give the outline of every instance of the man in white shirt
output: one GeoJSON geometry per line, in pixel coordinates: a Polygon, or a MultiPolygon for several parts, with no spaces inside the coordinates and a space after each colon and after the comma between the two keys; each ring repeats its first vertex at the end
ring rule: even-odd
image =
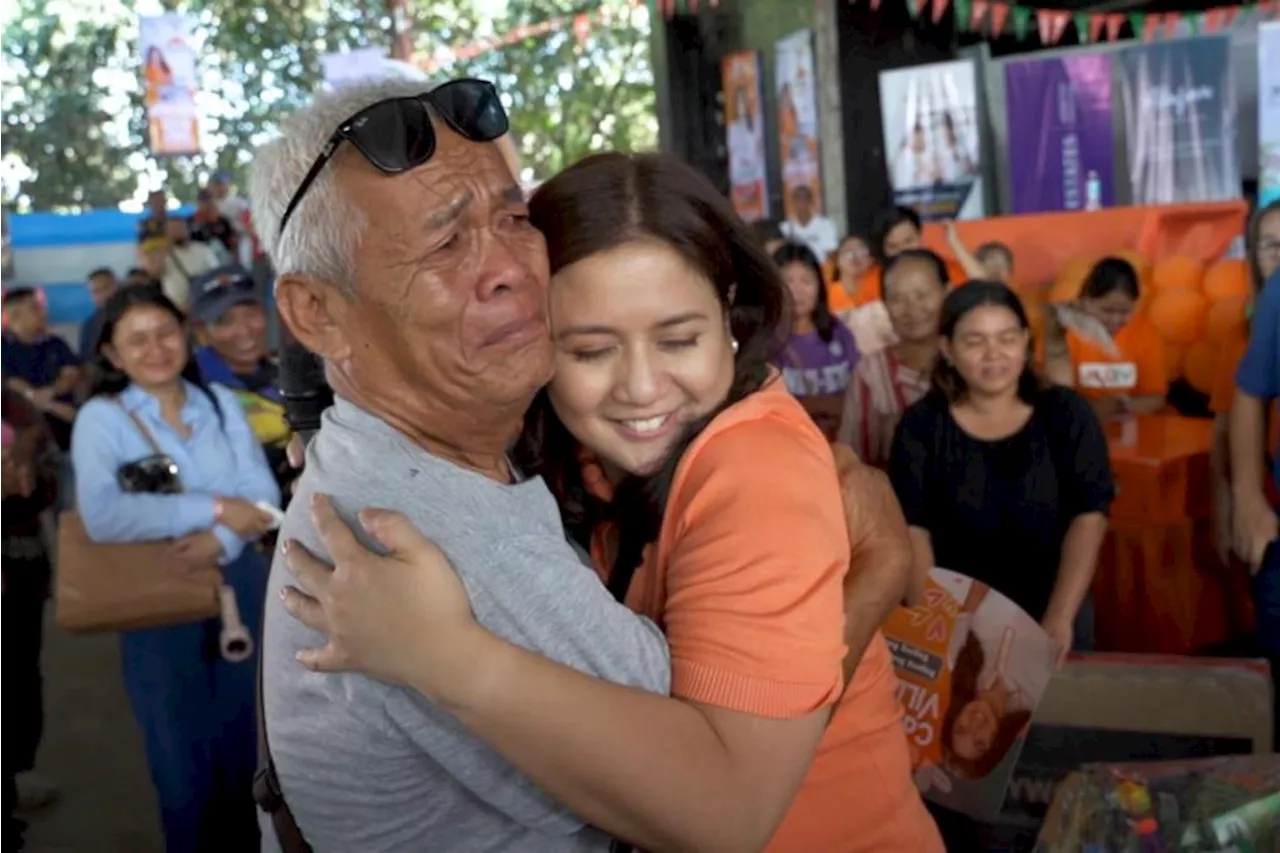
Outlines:
{"type": "Polygon", "coordinates": [[[836,251],[839,245],[839,236],[835,224],[829,219],[817,214],[812,190],[808,186],[802,185],[792,189],[791,198],[793,215],[782,224],[781,231],[789,240],[808,246],[820,263],[825,263],[830,255],[836,251]]]}

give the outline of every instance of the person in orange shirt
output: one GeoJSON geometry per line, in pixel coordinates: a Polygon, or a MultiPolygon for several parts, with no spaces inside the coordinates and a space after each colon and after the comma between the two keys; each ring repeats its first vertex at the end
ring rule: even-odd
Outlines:
{"type": "Polygon", "coordinates": [[[847,235],[837,249],[831,283],[828,288],[828,304],[832,313],[838,316],[847,311],[858,308],[882,298],[873,276],[867,276],[877,267],[869,244],[865,238],[857,234],[847,235]]]}
{"type": "Polygon", "coordinates": [[[1165,405],[1169,379],[1164,346],[1155,328],[1143,317],[1135,313],[1139,296],[1138,276],[1131,264],[1121,258],[1104,258],[1094,266],[1081,288],[1078,307],[1098,322],[1111,340],[1096,340],[1075,329],[1065,330],[1066,354],[1070,361],[1071,385],[1091,402],[1099,416],[1105,418],[1156,412],[1165,405]]]}
{"type": "Polygon", "coordinates": [[[847,617],[870,631],[845,649],[845,585],[849,560],[850,536],[831,448],[767,363],[785,326],[786,296],[780,274],[711,185],[687,166],[663,156],[608,154],[582,161],[542,186],[531,200],[531,220],[546,234],[551,263],[550,310],[557,374],[530,412],[514,456],[526,474],[542,476],[559,501],[568,528],[590,543],[597,570],[618,599],[664,628],[672,653],[672,699],[593,679],[506,643],[474,623],[466,594],[444,557],[402,518],[376,521],[374,535],[393,552],[381,558],[361,547],[337,517],[319,518],[342,577],[357,573],[361,582],[335,586],[327,569],[290,542],[290,566],[314,598],[292,589],[285,600],[290,612],[330,637],[325,651],[305,655],[304,664],[316,669],[355,668],[417,688],[585,820],[644,849],[766,850],[784,853],[942,853],[942,841],[914,786],[891,659],[877,627],[903,590],[847,617]],[[860,657],[850,681],[841,676],[860,657]]]}

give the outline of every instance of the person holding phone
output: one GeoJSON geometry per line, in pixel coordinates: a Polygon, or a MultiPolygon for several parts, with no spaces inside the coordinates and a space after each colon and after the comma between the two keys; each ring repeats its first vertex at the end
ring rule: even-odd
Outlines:
{"type": "MultiPolygon", "coordinates": [[[[150,288],[125,288],[105,302],[102,332],[95,349],[96,382],[75,423],[72,437],[78,504],[86,532],[97,542],[171,541],[172,570],[181,572],[218,564],[246,625],[260,626],[268,564],[254,543],[274,525],[273,515],[256,504],[279,507],[281,493],[241,407],[231,390],[205,383],[192,356],[182,313],[166,296],[150,288]]],[[[218,655],[219,621],[213,620],[120,633],[121,655],[126,692],[143,735],[169,853],[195,851],[214,826],[228,849],[257,849],[257,827],[250,790],[255,766],[254,700],[256,656],[235,664],[218,655]]]]}

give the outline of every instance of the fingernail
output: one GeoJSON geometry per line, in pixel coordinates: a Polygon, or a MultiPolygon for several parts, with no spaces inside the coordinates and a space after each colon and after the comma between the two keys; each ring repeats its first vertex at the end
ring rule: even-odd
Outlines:
{"type": "Polygon", "coordinates": [[[288,597],[288,591],[286,587],[282,587],[279,591],[279,596],[282,601],[286,601],[288,597]]]}
{"type": "Polygon", "coordinates": [[[284,540],[281,545],[281,550],[282,554],[288,554],[290,550],[291,546],[291,540],[284,540]]]}

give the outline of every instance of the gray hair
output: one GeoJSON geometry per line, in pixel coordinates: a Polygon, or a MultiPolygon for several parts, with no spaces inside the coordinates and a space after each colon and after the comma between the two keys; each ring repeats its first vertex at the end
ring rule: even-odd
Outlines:
{"type": "Polygon", "coordinates": [[[387,77],[342,86],[338,91],[318,93],[312,102],[283,121],[280,136],[257,149],[249,176],[248,189],[255,230],[277,273],[311,275],[349,289],[354,285],[354,254],[366,222],[363,215],[341,197],[332,161],[318,175],[301,202],[295,209],[282,236],[279,222],[288,203],[332,133],[346,118],[383,99],[418,95],[433,87],[423,79],[387,77]]]}

